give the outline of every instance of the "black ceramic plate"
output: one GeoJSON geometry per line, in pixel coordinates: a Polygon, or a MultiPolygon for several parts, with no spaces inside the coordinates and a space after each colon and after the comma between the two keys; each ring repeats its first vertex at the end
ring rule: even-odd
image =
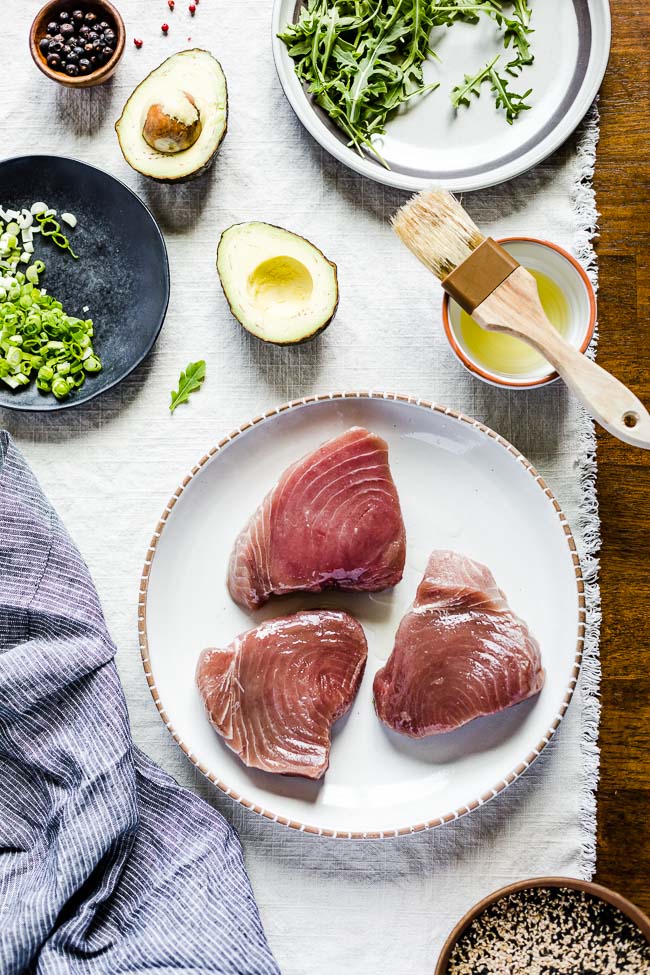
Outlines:
{"type": "Polygon", "coordinates": [[[93,344],[104,365],[102,372],[87,377],[85,384],[62,402],[37,390],[35,383],[13,392],[0,380],[0,407],[31,411],[60,410],[84,403],[120,382],[142,362],[154,345],[164,321],[169,298],[169,269],[164,239],[150,211],[128,187],[105,172],[74,159],[42,155],[13,158],[0,163],[0,204],[6,209],[30,208],[35,201],[43,201],[59,212],[72,212],[79,221],[74,231],[62,225],[79,260],[35,234],[35,257],[44,261],[46,269],[39,283],[61,302],[68,314],[93,320],[95,329],[93,344]]]}

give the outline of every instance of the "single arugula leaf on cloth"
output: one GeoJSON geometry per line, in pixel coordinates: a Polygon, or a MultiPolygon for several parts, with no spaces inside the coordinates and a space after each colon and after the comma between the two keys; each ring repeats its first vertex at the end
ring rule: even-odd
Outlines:
{"type": "Polygon", "coordinates": [[[180,374],[178,386],[178,390],[171,392],[171,400],[169,408],[171,413],[181,404],[188,402],[190,394],[200,389],[206,374],[206,364],[204,360],[200,360],[194,363],[190,362],[180,374]]]}

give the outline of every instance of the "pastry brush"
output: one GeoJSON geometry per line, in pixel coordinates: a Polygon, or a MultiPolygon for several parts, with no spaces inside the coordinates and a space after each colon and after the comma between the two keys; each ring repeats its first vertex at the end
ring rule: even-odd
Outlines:
{"type": "Polygon", "coordinates": [[[567,342],[553,326],[544,312],[534,277],[494,240],[483,235],[457,200],[449,192],[432,190],[419,193],[395,214],[391,223],[399,237],[421,262],[439,278],[445,291],[484,329],[504,333],[522,340],[542,354],[599,424],[620,440],[650,450],[650,415],[639,399],[618,380],[567,342]]]}

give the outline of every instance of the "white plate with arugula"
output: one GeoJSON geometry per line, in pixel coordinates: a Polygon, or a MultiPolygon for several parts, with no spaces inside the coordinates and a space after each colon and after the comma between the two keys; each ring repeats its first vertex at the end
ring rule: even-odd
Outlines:
{"type": "Polygon", "coordinates": [[[275,63],[284,92],[301,122],[321,146],[350,168],[377,181],[407,190],[419,190],[434,183],[453,191],[479,189],[505,181],[533,167],[561,145],[581,121],[598,92],[607,64],[610,45],[610,12],[607,0],[383,0],[275,0],[272,26],[275,63]]]}

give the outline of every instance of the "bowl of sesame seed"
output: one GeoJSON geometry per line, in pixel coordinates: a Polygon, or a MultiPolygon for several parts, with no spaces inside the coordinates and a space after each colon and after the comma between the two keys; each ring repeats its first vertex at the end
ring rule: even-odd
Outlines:
{"type": "Polygon", "coordinates": [[[599,885],[571,878],[543,877],[519,882],[498,890],[475,905],[458,923],[446,941],[435,970],[435,975],[594,975],[647,975],[650,971],[650,919],[630,902],[617,893],[599,885]]]}

